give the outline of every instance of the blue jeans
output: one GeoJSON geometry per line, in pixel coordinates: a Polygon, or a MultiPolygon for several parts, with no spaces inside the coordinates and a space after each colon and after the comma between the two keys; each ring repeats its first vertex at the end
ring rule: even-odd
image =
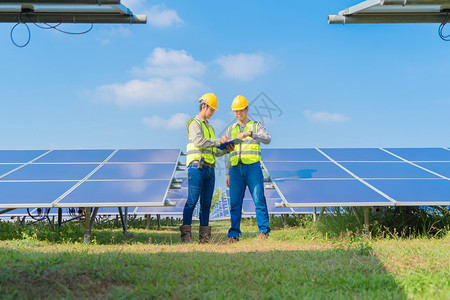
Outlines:
{"type": "Polygon", "coordinates": [[[183,225],[192,225],[192,218],[194,209],[200,196],[200,211],[199,216],[200,222],[200,226],[208,226],[209,222],[210,208],[214,190],[215,180],[215,173],[214,168],[203,166],[201,169],[197,168],[198,164],[196,163],[191,163],[188,167],[188,197],[183,212],[183,225]]]}
{"type": "Polygon", "coordinates": [[[228,232],[228,237],[238,238],[241,234],[240,227],[242,212],[242,207],[246,186],[248,187],[256,207],[256,216],[258,228],[260,233],[263,232],[267,234],[270,232],[269,223],[269,219],[266,200],[264,194],[264,179],[260,164],[259,162],[254,164],[244,165],[246,164],[234,166],[230,168],[230,204],[231,226],[228,232]]]}

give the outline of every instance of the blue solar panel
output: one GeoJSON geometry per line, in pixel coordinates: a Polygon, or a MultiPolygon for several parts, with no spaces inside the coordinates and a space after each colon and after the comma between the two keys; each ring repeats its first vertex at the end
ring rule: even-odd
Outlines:
{"type": "Polygon", "coordinates": [[[368,180],[369,183],[391,196],[394,200],[399,202],[398,205],[443,205],[447,205],[450,201],[450,181],[445,179],[435,179],[431,180],[368,180]]]}
{"type": "Polygon", "coordinates": [[[0,179],[3,180],[81,180],[93,170],[98,166],[94,164],[34,164],[34,163],[26,166],[0,179]]]}
{"type": "Polygon", "coordinates": [[[82,184],[58,203],[57,206],[62,207],[79,207],[90,206],[94,207],[109,206],[144,206],[163,202],[169,181],[163,180],[153,180],[147,181],[142,180],[138,181],[87,181],[82,184]]]}
{"type": "Polygon", "coordinates": [[[439,178],[439,177],[408,163],[404,162],[391,162],[363,163],[354,162],[350,163],[339,163],[360,178],[439,178]]]}
{"type": "Polygon", "coordinates": [[[276,162],[297,161],[329,161],[325,156],[315,149],[262,149],[262,160],[265,162],[278,161],[276,162]]]}
{"type": "Polygon", "coordinates": [[[420,163],[415,163],[418,165],[436,173],[445,177],[450,178],[450,162],[438,162],[440,163],[432,162],[418,162],[420,163]]]}
{"type": "Polygon", "coordinates": [[[385,148],[386,150],[395,154],[401,157],[406,160],[411,161],[450,161],[450,151],[443,148],[385,148]]]}
{"type": "Polygon", "coordinates": [[[354,178],[350,174],[332,162],[292,162],[288,163],[270,162],[265,162],[264,164],[269,172],[271,178],[307,179],[316,178],[354,178]]]}
{"type": "Polygon", "coordinates": [[[67,190],[73,186],[74,182],[0,182],[0,208],[23,207],[51,207],[51,203],[55,200],[67,190]]]}
{"type": "Polygon", "coordinates": [[[0,164],[0,176],[1,176],[18,167],[22,165],[18,164],[0,164]]]}
{"type": "Polygon", "coordinates": [[[329,156],[336,161],[399,161],[401,160],[392,155],[378,148],[321,148],[321,150],[329,156]]]}
{"type": "Polygon", "coordinates": [[[96,163],[94,162],[100,163],[104,161],[109,155],[113,153],[113,150],[54,150],[34,162],[39,163],[96,163]]]}
{"type": "Polygon", "coordinates": [[[383,204],[388,205],[393,203],[370,188],[357,180],[284,180],[280,181],[275,181],[286,200],[290,203],[295,203],[307,206],[358,206],[365,203],[369,203],[373,205],[383,204]]]}
{"type": "Polygon", "coordinates": [[[92,176],[88,180],[109,179],[167,179],[167,180],[171,179],[175,168],[175,164],[105,164],[92,176]]]}
{"type": "Polygon", "coordinates": [[[186,201],[187,200],[181,200],[173,201],[174,200],[170,201],[176,205],[174,206],[152,207],[138,207],[136,211],[136,214],[154,214],[175,215],[182,215],[186,201]]]}
{"type": "Polygon", "coordinates": [[[179,158],[180,150],[172,149],[130,149],[128,150],[119,150],[108,162],[144,162],[167,163],[177,163],[179,158]]]}
{"type": "Polygon", "coordinates": [[[34,159],[47,152],[46,150],[0,150],[0,163],[25,163],[29,162],[34,159]]]}

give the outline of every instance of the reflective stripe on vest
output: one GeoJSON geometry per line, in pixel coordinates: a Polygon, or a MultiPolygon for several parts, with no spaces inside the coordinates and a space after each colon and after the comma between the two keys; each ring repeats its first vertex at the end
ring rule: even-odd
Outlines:
{"type": "MultiPolygon", "coordinates": [[[[230,154],[230,162],[231,166],[236,166],[240,161],[245,164],[251,164],[261,161],[261,156],[260,143],[252,138],[248,137],[243,139],[243,143],[236,145],[234,150],[230,154]]],[[[258,122],[257,124],[253,121],[249,121],[244,128],[243,132],[249,132],[251,131],[256,132],[258,122]]],[[[235,124],[231,129],[231,139],[235,139],[240,132],[239,124],[235,124]]]]}
{"type": "Polygon", "coordinates": [[[203,156],[205,162],[215,165],[216,161],[216,157],[215,155],[216,151],[216,147],[208,148],[198,148],[194,146],[194,142],[189,137],[189,126],[194,119],[201,127],[203,135],[206,139],[215,139],[215,133],[211,125],[208,129],[205,123],[193,117],[187,124],[187,136],[188,140],[187,147],[187,159],[186,157],[187,167],[193,160],[199,160],[203,156]]]}

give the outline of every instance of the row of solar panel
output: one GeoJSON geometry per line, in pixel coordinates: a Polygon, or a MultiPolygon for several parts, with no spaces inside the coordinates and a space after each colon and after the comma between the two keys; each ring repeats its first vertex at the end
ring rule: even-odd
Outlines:
{"type": "Polygon", "coordinates": [[[269,149],[264,152],[264,164],[267,170],[283,198],[283,203],[288,206],[293,207],[326,206],[361,206],[426,205],[447,205],[450,201],[450,150],[446,148],[425,148],[387,149],[372,148],[368,149],[269,149]]]}

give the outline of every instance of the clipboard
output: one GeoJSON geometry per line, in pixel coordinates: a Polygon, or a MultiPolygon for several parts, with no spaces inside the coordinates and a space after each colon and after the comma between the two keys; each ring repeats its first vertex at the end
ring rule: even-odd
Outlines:
{"type": "Polygon", "coordinates": [[[239,139],[236,138],[236,139],[231,140],[217,147],[218,149],[222,150],[227,149],[225,148],[229,145],[235,145],[239,144],[243,142],[243,140],[239,139]]]}

